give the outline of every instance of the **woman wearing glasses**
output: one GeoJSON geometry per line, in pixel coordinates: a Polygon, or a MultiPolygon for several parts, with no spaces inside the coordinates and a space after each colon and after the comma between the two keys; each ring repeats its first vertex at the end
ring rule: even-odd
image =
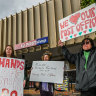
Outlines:
{"type": "Polygon", "coordinates": [[[96,94],[96,48],[94,46],[93,40],[89,38],[85,38],[82,42],[82,51],[76,54],[71,54],[64,45],[65,44],[60,41],[62,40],[59,40],[58,45],[62,47],[62,50],[63,54],[67,60],[71,63],[76,64],[76,90],[80,91],[81,92],[81,96],[95,96],[96,94]]]}

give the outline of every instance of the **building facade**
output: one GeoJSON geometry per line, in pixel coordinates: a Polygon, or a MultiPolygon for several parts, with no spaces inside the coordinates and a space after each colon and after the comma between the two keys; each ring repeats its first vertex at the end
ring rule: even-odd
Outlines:
{"type": "MultiPolygon", "coordinates": [[[[79,10],[80,10],[80,0],[51,0],[49,1],[44,2],[46,3],[39,4],[36,6],[32,6],[32,8],[28,9],[27,9],[24,11],[21,10],[21,12],[14,15],[10,15],[10,17],[6,17],[6,18],[1,20],[0,23],[0,55],[4,50],[6,45],[11,45],[15,46],[15,44],[25,43],[23,42],[25,42],[34,40],[39,38],[48,37],[48,43],[46,44],[36,46],[27,48],[25,48],[18,50],[15,51],[18,57],[23,58],[27,60],[27,62],[35,60],[40,60],[41,56],[44,51],[45,50],[49,50],[53,51],[53,56],[55,59],[52,60],[60,60],[62,59],[61,52],[60,54],[61,49],[59,48],[58,50],[58,44],[57,44],[59,39],[59,35],[58,20],[59,20],[79,10]],[[32,58],[32,55],[34,59],[30,59],[32,58]],[[58,56],[59,59],[57,59],[58,56]],[[39,57],[38,55],[39,52],[39,57]]],[[[92,37],[90,38],[95,39],[96,36],[95,31],[94,33],[83,36],[73,39],[69,40],[65,42],[66,45],[77,44],[81,42],[83,38],[84,39],[87,36],[92,37]]]]}

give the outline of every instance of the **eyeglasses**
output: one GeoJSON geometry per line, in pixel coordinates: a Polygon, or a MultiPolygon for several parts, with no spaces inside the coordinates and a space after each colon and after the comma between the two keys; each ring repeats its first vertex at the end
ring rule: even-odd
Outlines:
{"type": "Polygon", "coordinates": [[[85,45],[87,45],[91,42],[87,41],[82,43],[84,44],[83,45],[87,44],[85,45]]]}

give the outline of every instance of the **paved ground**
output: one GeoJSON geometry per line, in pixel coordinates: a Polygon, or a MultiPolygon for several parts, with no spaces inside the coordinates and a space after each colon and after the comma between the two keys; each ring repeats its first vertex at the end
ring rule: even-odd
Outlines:
{"type": "MultiPolygon", "coordinates": [[[[65,92],[66,91],[60,92],[62,91],[56,91],[55,89],[54,94],[54,96],[80,96],[80,93],[76,92],[72,93],[72,91],[68,92],[67,91],[65,92]]],[[[24,94],[26,94],[22,96],[40,96],[40,91],[38,90],[39,91],[35,91],[35,89],[27,89],[29,90],[24,90],[24,94]]]]}

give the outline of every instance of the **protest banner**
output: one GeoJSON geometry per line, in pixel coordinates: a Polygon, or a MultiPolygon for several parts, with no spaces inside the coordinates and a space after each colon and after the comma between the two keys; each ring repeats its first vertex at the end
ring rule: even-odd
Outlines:
{"type": "Polygon", "coordinates": [[[77,12],[70,15],[69,16],[62,19],[58,21],[59,23],[59,29],[60,39],[62,42],[65,41],[70,40],[70,39],[78,37],[84,35],[89,34],[96,31],[96,5],[95,3],[79,11],[77,11],[77,12]]]}
{"type": "Polygon", "coordinates": [[[23,96],[23,87],[24,73],[24,65],[25,61],[21,59],[9,58],[4,57],[0,57],[0,96],[23,96]]]}
{"type": "Polygon", "coordinates": [[[30,77],[30,81],[47,82],[56,83],[63,83],[64,68],[64,61],[33,61],[31,74],[30,77]]]}

